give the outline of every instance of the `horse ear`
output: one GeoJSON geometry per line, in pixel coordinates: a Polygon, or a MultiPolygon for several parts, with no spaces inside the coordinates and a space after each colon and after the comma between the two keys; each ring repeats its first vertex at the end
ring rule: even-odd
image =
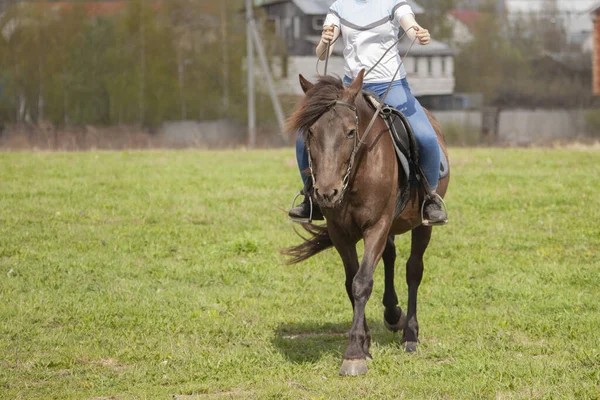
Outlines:
{"type": "Polygon", "coordinates": [[[351,84],[348,89],[350,94],[350,101],[354,101],[357,95],[362,92],[363,82],[364,81],[365,69],[362,69],[358,74],[357,76],[351,84]]]}
{"type": "Polygon", "coordinates": [[[309,90],[314,86],[314,84],[304,78],[302,74],[299,74],[299,79],[300,85],[304,93],[305,93],[309,90]]]}

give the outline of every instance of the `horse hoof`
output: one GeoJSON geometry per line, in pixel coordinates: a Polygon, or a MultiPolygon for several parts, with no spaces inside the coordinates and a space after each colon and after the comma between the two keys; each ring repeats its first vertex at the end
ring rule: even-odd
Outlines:
{"type": "Polygon", "coordinates": [[[404,351],[408,353],[412,353],[416,352],[418,346],[418,342],[412,342],[408,341],[401,344],[404,351]]]}
{"type": "Polygon", "coordinates": [[[348,360],[344,359],[340,371],[340,376],[357,376],[366,374],[368,371],[367,367],[366,360],[362,359],[348,360]]]}
{"type": "Polygon", "coordinates": [[[389,331],[396,332],[405,328],[406,326],[406,316],[400,307],[397,307],[397,311],[401,312],[400,313],[400,317],[399,320],[395,323],[394,324],[390,324],[385,317],[385,311],[384,314],[384,323],[386,327],[389,331]]]}

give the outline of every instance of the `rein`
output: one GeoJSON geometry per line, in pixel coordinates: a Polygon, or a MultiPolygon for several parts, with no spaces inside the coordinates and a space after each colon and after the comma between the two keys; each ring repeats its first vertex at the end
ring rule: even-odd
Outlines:
{"type": "MultiPolygon", "coordinates": [[[[348,166],[345,174],[342,180],[342,187],[340,196],[333,205],[336,206],[340,204],[349,185],[350,177],[353,167],[356,155],[358,151],[365,142],[377,118],[385,105],[385,100],[389,93],[397,75],[404,64],[405,60],[417,39],[416,36],[407,50],[393,76],[384,95],[380,100],[379,104],[362,137],[359,137],[358,123],[359,123],[358,115],[356,106],[340,100],[333,101],[324,113],[336,106],[343,106],[351,109],[355,115],[355,135],[354,146],[348,162],[348,166]]],[[[393,43],[373,66],[366,72],[364,76],[371,72],[383,59],[391,49],[401,41],[410,29],[417,29],[413,26],[406,30],[402,36],[393,43]]],[[[307,140],[306,146],[308,157],[309,168],[313,185],[317,185],[313,170],[312,163],[312,159],[309,140],[307,140]]],[[[329,42],[326,49],[327,53],[325,64],[325,75],[327,72],[327,68],[329,57],[329,50],[331,45],[335,43],[337,37],[333,42],[329,42]]],[[[317,74],[318,72],[318,66],[320,58],[318,56],[317,65],[317,74]]]]}

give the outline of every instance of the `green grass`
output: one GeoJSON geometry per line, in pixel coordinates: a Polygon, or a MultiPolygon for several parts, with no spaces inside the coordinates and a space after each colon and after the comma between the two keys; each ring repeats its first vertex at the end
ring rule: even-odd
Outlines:
{"type": "MultiPolygon", "coordinates": [[[[425,258],[426,270],[419,294],[420,350],[411,356],[399,349],[400,336],[386,332],[382,322],[383,267],[377,268],[374,293],[366,309],[374,339],[368,376],[342,379],[338,374],[352,310],[345,294],[343,266],[334,250],[296,266],[284,266],[278,248],[299,243],[284,213],[299,185],[292,151],[70,153],[0,153],[0,399],[149,399],[290,398],[326,399],[335,398],[448,398],[457,399],[600,398],[600,152],[582,150],[480,149],[451,149],[452,175],[448,198],[451,224],[436,229],[425,258]]],[[[409,236],[397,237],[400,305],[407,305],[403,268],[410,245],[409,236]]]]}

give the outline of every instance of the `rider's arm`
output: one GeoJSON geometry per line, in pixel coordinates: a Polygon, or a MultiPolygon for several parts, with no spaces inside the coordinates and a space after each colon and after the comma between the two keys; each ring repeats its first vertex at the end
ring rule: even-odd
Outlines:
{"type": "MultiPolygon", "coordinates": [[[[316,48],[316,54],[319,59],[324,60],[326,59],[327,47],[328,42],[332,44],[340,35],[340,30],[339,26],[333,24],[330,26],[325,26],[319,43],[316,48]]],[[[332,54],[334,46],[331,45],[329,49],[329,56],[332,54]]]]}
{"type": "MultiPolygon", "coordinates": [[[[326,49],[329,42],[331,44],[339,37],[341,24],[339,4],[339,0],[336,0],[331,6],[323,24],[323,32],[319,43],[316,49],[316,54],[319,59],[324,60],[328,57],[326,49]]],[[[329,56],[332,54],[334,45],[330,45],[329,56]]]]}
{"type": "Polygon", "coordinates": [[[397,8],[394,16],[396,21],[398,21],[400,25],[406,33],[412,42],[416,37],[421,45],[426,45],[430,43],[430,35],[428,30],[422,27],[416,22],[414,14],[412,10],[408,4],[404,4],[397,8]]]}

